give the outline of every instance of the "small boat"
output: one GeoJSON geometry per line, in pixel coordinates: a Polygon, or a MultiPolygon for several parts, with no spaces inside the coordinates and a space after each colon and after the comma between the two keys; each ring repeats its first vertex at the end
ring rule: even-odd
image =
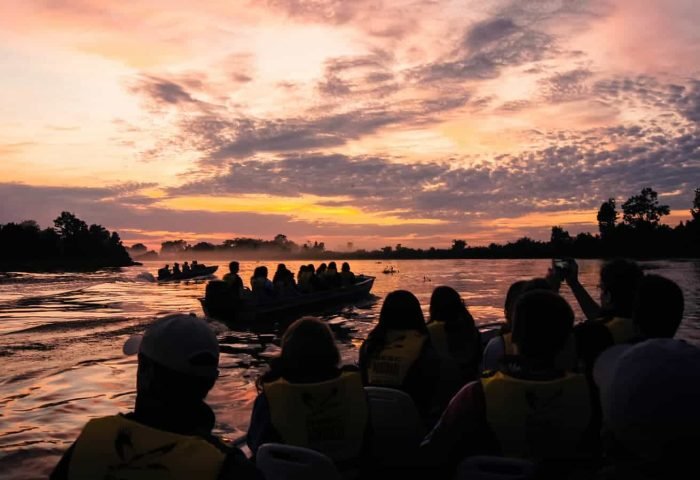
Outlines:
{"type": "Polygon", "coordinates": [[[161,282],[168,281],[177,281],[190,279],[209,276],[213,274],[218,270],[218,266],[202,266],[194,270],[187,272],[183,272],[174,275],[172,274],[164,277],[159,275],[157,280],[161,282]]]}
{"type": "Polygon", "coordinates": [[[320,311],[325,307],[338,305],[356,300],[369,295],[376,277],[357,275],[355,284],[333,289],[263,301],[259,301],[252,295],[245,296],[238,300],[229,294],[221,293],[222,289],[227,287],[221,282],[211,282],[207,287],[207,295],[200,300],[206,316],[230,323],[236,324],[285,319],[289,319],[301,315],[320,311]]]}
{"type": "Polygon", "coordinates": [[[391,267],[387,267],[381,272],[384,274],[394,274],[399,272],[397,269],[396,271],[392,265],[391,267]]]}

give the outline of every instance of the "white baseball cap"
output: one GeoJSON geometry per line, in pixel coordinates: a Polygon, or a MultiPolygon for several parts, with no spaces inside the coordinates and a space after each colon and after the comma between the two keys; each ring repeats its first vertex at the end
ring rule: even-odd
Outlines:
{"type": "Polygon", "coordinates": [[[144,335],[134,335],[127,340],[123,347],[123,352],[128,355],[140,353],[163,366],[184,374],[201,377],[215,378],[218,374],[219,347],[217,337],[205,320],[199,318],[194,315],[174,314],[159,319],[147,327],[144,335]]]}
{"type": "Polygon", "coordinates": [[[655,338],[633,345],[614,347],[601,354],[594,367],[593,376],[599,388],[605,424],[620,442],[641,457],[652,459],[668,452],[668,448],[674,445],[700,441],[700,349],[683,341],[665,338],[655,338]]]}

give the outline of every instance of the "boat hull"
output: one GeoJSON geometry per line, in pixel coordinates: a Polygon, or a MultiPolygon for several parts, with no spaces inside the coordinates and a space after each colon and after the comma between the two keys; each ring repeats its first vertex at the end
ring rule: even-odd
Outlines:
{"type": "Polygon", "coordinates": [[[213,274],[218,270],[218,266],[209,266],[199,269],[195,272],[182,273],[177,275],[173,275],[163,278],[158,278],[159,283],[160,282],[179,281],[209,276],[213,274]]]}
{"type": "Polygon", "coordinates": [[[237,301],[232,298],[227,301],[215,301],[205,298],[200,300],[206,316],[232,324],[244,324],[292,319],[301,315],[318,312],[324,308],[349,302],[368,296],[374,283],[375,277],[367,277],[363,276],[352,286],[317,292],[258,303],[252,298],[245,298],[237,301]]]}

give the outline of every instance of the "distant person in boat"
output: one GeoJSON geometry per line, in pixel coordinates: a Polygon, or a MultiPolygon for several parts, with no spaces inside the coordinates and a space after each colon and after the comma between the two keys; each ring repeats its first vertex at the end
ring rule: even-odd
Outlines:
{"type": "Polygon", "coordinates": [[[204,265],[202,265],[198,264],[197,260],[192,260],[191,265],[191,270],[195,272],[205,268],[204,265]]]}
{"type": "Polygon", "coordinates": [[[326,276],[327,264],[322,262],[316,270],[315,275],[316,281],[315,286],[315,290],[326,290],[330,288],[326,276]]]}
{"type": "Polygon", "coordinates": [[[355,274],[351,271],[350,266],[348,262],[344,262],[341,267],[340,277],[341,279],[341,286],[353,286],[356,282],[355,274]]]}
{"type": "Polygon", "coordinates": [[[260,266],[255,269],[252,277],[251,278],[251,289],[254,295],[261,297],[268,297],[274,295],[274,290],[272,282],[268,278],[268,270],[266,266],[260,266]]]}
{"type": "Polygon", "coordinates": [[[272,281],[274,289],[282,296],[290,294],[296,287],[293,273],[287,269],[286,265],[281,263],[278,266],[272,281]]]}
{"type": "Polygon", "coordinates": [[[498,455],[527,459],[538,463],[544,478],[567,478],[568,470],[591,459],[592,454],[581,447],[590,425],[591,407],[588,383],[583,375],[563,372],[555,367],[555,359],[569,338],[575,318],[572,309],[562,297],[550,290],[534,290],[522,295],[515,306],[512,335],[519,354],[508,358],[501,370],[463,387],[450,403],[439,422],[423,443],[422,450],[438,469],[444,469],[439,478],[450,478],[453,471],[463,458],[476,454],[498,455]]]}
{"type": "Polygon", "coordinates": [[[359,364],[365,385],[402,389],[411,396],[424,419],[428,422],[436,388],[439,380],[440,359],[432,344],[418,299],[410,291],[398,290],[387,294],[381,309],[378,323],[361,346],[359,354],[359,364]]]}
{"type": "Polygon", "coordinates": [[[457,291],[448,286],[439,286],[433,290],[430,301],[430,319],[427,326],[433,344],[441,359],[440,382],[437,404],[439,416],[452,398],[464,385],[479,378],[482,348],[480,334],[473,318],[457,291]]]}
{"type": "Polygon", "coordinates": [[[302,265],[299,270],[297,277],[297,285],[300,292],[305,293],[309,293],[313,291],[312,278],[314,276],[313,267],[312,265],[302,265]]]}
{"type": "Polygon", "coordinates": [[[323,283],[318,275],[318,273],[315,269],[314,264],[310,264],[307,266],[307,270],[309,273],[309,283],[311,287],[311,291],[316,291],[323,290],[323,283]]]}
{"type": "Polygon", "coordinates": [[[341,283],[341,279],[338,271],[336,262],[330,262],[326,271],[325,277],[326,281],[330,288],[335,288],[340,287],[341,283]]]}
{"type": "Polygon", "coordinates": [[[186,275],[192,272],[190,266],[187,261],[185,261],[182,267],[182,273],[186,275]]]}
{"type": "Polygon", "coordinates": [[[170,270],[169,264],[166,264],[164,267],[158,270],[158,277],[159,279],[163,279],[171,276],[172,274],[170,270]]]}
{"type": "Polygon", "coordinates": [[[173,266],[172,273],[174,275],[179,275],[182,273],[180,267],[179,263],[175,262],[173,266]]]}
{"type": "Polygon", "coordinates": [[[232,290],[239,295],[244,291],[243,283],[241,278],[238,274],[239,270],[239,262],[235,261],[231,261],[229,264],[229,272],[224,275],[223,280],[224,281],[231,286],[232,290]]]}
{"type": "Polygon", "coordinates": [[[272,359],[269,369],[256,382],[259,394],[255,401],[247,436],[248,445],[254,457],[262,443],[279,442],[321,451],[334,461],[341,471],[348,465],[356,465],[365,452],[369,421],[368,403],[359,372],[352,366],[340,366],[341,357],[329,326],[316,318],[305,317],[293,323],[282,336],[280,355],[272,359]]]}
{"type": "Polygon", "coordinates": [[[95,418],[88,422],[75,442],[65,453],[51,475],[51,479],[96,478],[151,478],[246,479],[261,478],[255,468],[240,450],[228,446],[211,432],[216,422],[214,413],[204,400],[218,377],[219,346],[216,336],[205,321],[194,316],[177,314],[161,318],[149,326],[143,336],[133,336],[124,346],[125,353],[138,355],[135,408],[131,413],[95,418]]]}

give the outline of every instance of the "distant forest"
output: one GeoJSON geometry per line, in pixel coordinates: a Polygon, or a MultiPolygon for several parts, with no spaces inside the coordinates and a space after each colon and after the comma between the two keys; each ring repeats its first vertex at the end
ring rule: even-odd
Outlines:
{"type": "Polygon", "coordinates": [[[599,233],[581,233],[573,237],[560,226],[552,226],[550,241],[539,241],[526,237],[504,244],[493,243],[486,247],[471,247],[465,239],[454,239],[449,249],[414,249],[402,245],[386,246],[377,250],[361,250],[337,252],[327,250],[323,242],[307,243],[300,245],[288,239],[286,235],[280,234],[270,241],[252,238],[234,238],[217,245],[209,242],[200,242],[193,245],[182,239],[162,242],[159,254],[142,244],[134,244],[130,250],[132,257],[139,259],[178,258],[221,258],[258,259],[262,258],[335,259],[443,259],[466,258],[551,258],[555,257],[606,258],[620,256],[637,258],[700,257],[700,188],[696,189],[694,199],[690,210],[691,220],[680,223],[673,228],[659,221],[671,212],[669,207],[659,203],[658,194],[651,188],[644,188],[640,193],[629,198],[621,205],[622,215],[618,211],[615,199],[611,198],[602,203],[597,215],[599,233]]]}
{"type": "Polygon", "coordinates": [[[0,271],[55,271],[93,270],[101,268],[134,265],[117,232],[112,232],[97,224],[90,225],[68,212],[63,212],[54,221],[54,227],[43,229],[32,219],[18,223],[0,224],[0,271]]]}

